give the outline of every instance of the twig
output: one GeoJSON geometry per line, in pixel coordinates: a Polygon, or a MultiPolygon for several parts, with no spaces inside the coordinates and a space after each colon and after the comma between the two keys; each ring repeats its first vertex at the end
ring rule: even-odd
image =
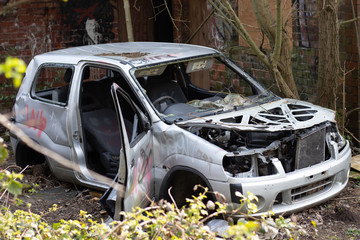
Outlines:
{"type": "Polygon", "coordinates": [[[22,4],[26,2],[30,2],[32,0],[21,0],[19,1],[13,2],[5,6],[0,9],[0,15],[2,15],[8,10],[22,4]]]}
{"type": "Polygon", "coordinates": [[[346,127],[344,130],[346,132],[352,137],[359,143],[360,143],[360,140],[355,137],[349,130],[348,131],[346,127]]]}
{"type": "Polygon", "coordinates": [[[170,192],[172,188],[171,186],[168,190],[168,195],[169,195],[171,199],[174,204],[175,208],[177,211],[178,213],[179,211],[179,210],[177,206],[176,202],[171,194],[171,192],[170,192]]]}
{"type": "MultiPolygon", "coordinates": [[[[164,2],[166,10],[168,13],[173,24],[173,25],[178,32],[179,30],[175,23],[174,19],[171,14],[170,10],[167,4],[167,2],[168,1],[164,0],[164,2]]],[[[183,9],[180,9],[180,13],[181,11],[183,9]]]]}
{"type": "MultiPolygon", "coordinates": [[[[21,174],[30,166],[28,165],[23,169],[22,170],[21,172],[20,170],[20,174],[21,174]]],[[[0,197],[1,200],[2,198],[7,191],[7,190],[6,188],[0,197]]],[[[15,181],[17,178],[16,176],[15,181]]]]}
{"type": "Polygon", "coordinates": [[[346,117],[347,117],[352,113],[356,111],[360,110],[360,107],[356,107],[358,108],[353,108],[355,109],[350,110],[347,112],[346,117]]]}
{"type": "Polygon", "coordinates": [[[193,38],[199,31],[208,20],[214,13],[215,11],[214,7],[213,9],[203,21],[198,27],[192,34],[189,38],[185,43],[189,43],[193,38]]]}
{"type": "Polygon", "coordinates": [[[360,16],[349,20],[348,20],[340,22],[340,26],[343,26],[341,25],[346,24],[358,21],[359,19],[360,21],[360,16]]]}
{"type": "Polygon", "coordinates": [[[349,197],[337,198],[331,199],[331,201],[344,200],[353,199],[360,198],[360,196],[353,196],[349,197]]]}

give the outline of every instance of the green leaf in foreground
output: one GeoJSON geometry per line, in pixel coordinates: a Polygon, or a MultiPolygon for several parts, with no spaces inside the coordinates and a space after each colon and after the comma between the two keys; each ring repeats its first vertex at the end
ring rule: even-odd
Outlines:
{"type": "Polygon", "coordinates": [[[8,157],[8,153],[6,149],[2,146],[0,146],[0,164],[4,164],[3,163],[8,157]]]}
{"type": "Polygon", "coordinates": [[[10,179],[7,185],[8,190],[11,194],[18,195],[22,193],[22,184],[13,179],[10,179]]]}

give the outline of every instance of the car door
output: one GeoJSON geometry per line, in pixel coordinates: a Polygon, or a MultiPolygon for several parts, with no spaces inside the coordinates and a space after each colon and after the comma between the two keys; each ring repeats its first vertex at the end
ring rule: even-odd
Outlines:
{"type": "Polygon", "coordinates": [[[142,109],[131,98],[124,90],[115,83],[112,84],[111,90],[118,118],[118,121],[121,134],[121,139],[122,147],[120,151],[120,161],[117,182],[125,186],[125,194],[118,192],[116,195],[116,199],[114,219],[119,219],[119,211],[129,211],[135,206],[144,207],[149,204],[154,195],[154,178],[152,138],[152,132],[150,128],[150,122],[142,109]]]}

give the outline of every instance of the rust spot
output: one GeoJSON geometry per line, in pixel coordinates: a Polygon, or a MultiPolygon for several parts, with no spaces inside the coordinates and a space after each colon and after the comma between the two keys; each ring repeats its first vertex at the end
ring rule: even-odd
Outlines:
{"type": "Polygon", "coordinates": [[[145,56],[149,54],[150,53],[135,52],[131,52],[129,53],[106,53],[96,55],[98,56],[119,56],[129,58],[137,58],[145,56]]]}

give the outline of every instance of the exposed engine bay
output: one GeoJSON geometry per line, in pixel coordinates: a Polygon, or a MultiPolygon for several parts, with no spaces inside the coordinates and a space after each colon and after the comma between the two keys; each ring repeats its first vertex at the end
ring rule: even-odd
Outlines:
{"type": "Polygon", "coordinates": [[[223,167],[227,174],[232,177],[250,177],[271,175],[278,173],[272,162],[274,159],[278,159],[286,173],[292,172],[298,169],[302,169],[330,159],[334,155],[333,150],[333,145],[345,146],[345,142],[338,133],[336,125],[330,122],[326,122],[310,128],[295,130],[288,130],[272,132],[266,131],[249,131],[239,130],[235,128],[221,128],[221,126],[213,127],[189,127],[188,130],[211,143],[229,152],[223,159],[223,167]]]}

